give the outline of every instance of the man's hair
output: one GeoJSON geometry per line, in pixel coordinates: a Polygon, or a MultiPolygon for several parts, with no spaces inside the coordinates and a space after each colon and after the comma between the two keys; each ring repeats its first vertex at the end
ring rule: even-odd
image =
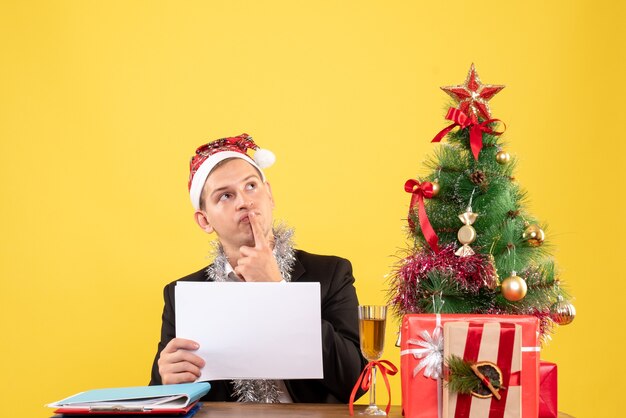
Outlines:
{"type": "MultiPolygon", "coordinates": [[[[230,157],[232,158],[227,158],[221,161],[214,166],[208,176],[206,181],[205,179],[205,184],[203,185],[200,197],[199,208],[201,210],[205,210],[205,190],[206,182],[210,176],[213,171],[228,162],[233,160],[240,159],[248,162],[242,158],[230,157]]],[[[263,176],[259,169],[252,164],[248,164],[256,170],[262,180],[263,176]]]]}

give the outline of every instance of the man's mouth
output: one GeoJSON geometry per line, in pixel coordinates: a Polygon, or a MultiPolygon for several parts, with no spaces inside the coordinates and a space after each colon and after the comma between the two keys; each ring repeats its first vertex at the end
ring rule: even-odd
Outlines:
{"type": "MultiPolygon", "coordinates": [[[[250,223],[249,214],[251,212],[246,212],[240,216],[238,222],[241,223],[250,223]]],[[[258,217],[259,213],[258,212],[254,212],[258,217]]]]}
{"type": "MultiPolygon", "coordinates": [[[[246,212],[239,217],[238,222],[241,223],[248,224],[250,223],[249,214],[252,212],[246,212]]],[[[258,211],[253,211],[253,213],[257,216],[261,216],[260,212],[258,211]]]]}

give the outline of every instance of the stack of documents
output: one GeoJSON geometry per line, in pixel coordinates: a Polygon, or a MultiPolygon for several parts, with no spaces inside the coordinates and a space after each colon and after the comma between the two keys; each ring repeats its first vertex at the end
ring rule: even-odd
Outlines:
{"type": "Polygon", "coordinates": [[[242,283],[178,282],[175,289],[176,307],[176,336],[197,342],[201,347],[193,352],[206,362],[197,383],[90,390],[48,405],[57,409],[56,413],[76,418],[80,415],[138,415],[149,414],[153,418],[157,415],[190,417],[198,410],[197,401],[210,390],[209,380],[256,379],[323,379],[323,369],[320,288],[320,283],[242,283]]]}
{"type": "Polygon", "coordinates": [[[198,400],[210,391],[210,384],[206,382],[182,384],[117,388],[90,390],[50,404],[49,407],[57,408],[54,413],[73,416],[84,415],[141,415],[146,414],[155,415],[191,417],[198,409],[198,400]]]}

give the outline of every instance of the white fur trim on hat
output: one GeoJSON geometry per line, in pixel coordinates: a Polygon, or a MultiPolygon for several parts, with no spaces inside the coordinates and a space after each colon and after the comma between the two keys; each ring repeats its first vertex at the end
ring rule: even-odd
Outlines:
{"type": "Polygon", "coordinates": [[[202,164],[196,172],[193,177],[189,193],[192,205],[197,211],[200,207],[200,200],[203,188],[207,178],[215,166],[222,161],[231,158],[237,158],[242,159],[254,166],[260,173],[263,181],[266,181],[265,176],[258,164],[247,155],[236,151],[222,151],[208,157],[202,164]]]}

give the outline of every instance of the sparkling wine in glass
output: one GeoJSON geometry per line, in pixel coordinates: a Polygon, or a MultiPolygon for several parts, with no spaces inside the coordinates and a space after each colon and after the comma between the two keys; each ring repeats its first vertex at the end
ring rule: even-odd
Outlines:
{"type": "MultiPolygon", "coordinates": [[[[362,305],[358,307],[360,339],[360,346],[363,356],[369,361],[379,360],[382,355],[384,347],[384,343],[387,307],[375,305],[362,305]]],[[[386,415],[385,411],[378,408],[375,401],[376,379],[376,368],[372,366],[370,387],[369,391],[370,395],[370,399],[369,406],[360,414],[367,415],[386,415]]]]}

